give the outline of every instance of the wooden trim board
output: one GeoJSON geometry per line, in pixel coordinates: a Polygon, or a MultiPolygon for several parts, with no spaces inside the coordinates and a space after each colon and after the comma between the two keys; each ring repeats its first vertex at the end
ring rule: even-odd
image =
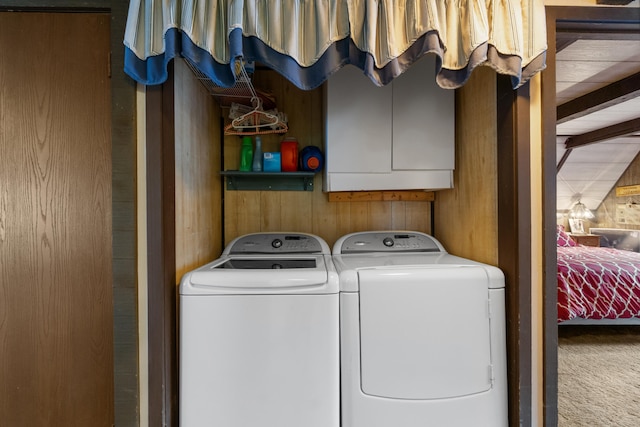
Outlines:
{"type": "Polygon", "coordinates": [[[343,202],[366,201],[427,201],[431,202],[435,200],[435,192],[431,191],[369,191],[347,192],[328,192],[329,202],[343,202]]]}

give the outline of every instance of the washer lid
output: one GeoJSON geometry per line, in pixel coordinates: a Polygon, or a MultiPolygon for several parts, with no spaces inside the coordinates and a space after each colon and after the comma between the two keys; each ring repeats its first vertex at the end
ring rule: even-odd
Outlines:
{"type": "Polygon", "coordinates": [[[274,294],[320,294],[337,293],[339,288],[337,274],[329,255],[300,255],[289,254],[281,256],[263,255],[236,255],[224,256],[191,272],[184,275],[180,285],[180,293],[184,295],[243,294],[255,295],[274,294]]]}
{"type": "Polygon", "coordinates": [[[240,258],[232,257],[221,263],[216,265],[214,268],[219,269],[237,269],[241,270],[266,269],[273,270],[303,268],[317,268],[317,262],[316,258],[261,258],[240,258]]]}

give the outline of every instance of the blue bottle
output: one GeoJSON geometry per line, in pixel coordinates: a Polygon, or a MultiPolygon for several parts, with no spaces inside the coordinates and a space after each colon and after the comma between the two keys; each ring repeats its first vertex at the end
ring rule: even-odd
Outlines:
{"type": "Polygon", "coordinates": [[[317,172],[321,170],[323,166],[324,160],[323,155],[319,148],[314,146],[306,146],[301,150],[299,160],[300,158],[300,170],[307,171],[317,172]]]}

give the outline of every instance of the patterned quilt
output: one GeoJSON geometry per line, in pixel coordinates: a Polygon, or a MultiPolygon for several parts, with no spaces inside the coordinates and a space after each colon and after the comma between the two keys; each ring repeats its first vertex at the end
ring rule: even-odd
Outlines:
{"type": "Polygon", "coordinates": [[[605,319],[640,317],[640,253],[620,250],[611,248],[589,247],[578,245],[572,245],[560,246],[560,237],[559,235],[558,258],[558,322],[578,317],[588,319],[605,319]]]}

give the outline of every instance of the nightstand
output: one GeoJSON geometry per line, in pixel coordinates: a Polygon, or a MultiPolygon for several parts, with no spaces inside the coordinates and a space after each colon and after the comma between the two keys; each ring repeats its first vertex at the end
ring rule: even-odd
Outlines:
{"type": "Polygon", "coordinates": [[[585,246],[589,246],[600,247],[600,236],[592,234],[569,234],[572,240],[577,243],[585,246]]]}

